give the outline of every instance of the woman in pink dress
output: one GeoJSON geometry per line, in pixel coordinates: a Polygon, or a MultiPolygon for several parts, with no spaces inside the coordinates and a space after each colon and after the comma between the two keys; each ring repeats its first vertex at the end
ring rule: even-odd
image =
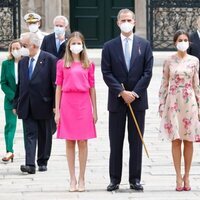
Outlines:
{"type": "Polygon", "coordinates": [[[70,175],[70,191],[85,191],[85,180],[84,178],[87,158],[88,150],[87,144],[87,140],[92,138],[96,138],[95,124],[97,120],[97,116],[96,97],[94,73],[95,68],[94,64],[90,62],[87,56],[85,43],[83,35],[79,32],[73,32],[69,37],[66,47],[66,51],[63,59],[59,60],[57,64],[56,86],[56,108],[55,119],[57,126],[57,138],[64,139],[66,140],[66,152],[70,175]],[[77,189],[77,181],[75,173],[75,149],[76,143],[78,144],[79,154],[79,165],[80,169],[79,172],[78,185],[77,189]]]}
{"type": "Polygon", "coordinates": [[[193,153],[193,142],[198,139],[200,131],[200,125],[199,121],[200,111],[200,98],[199,75],[199,62],[197,58],[193,56],[187,54],[187,50],[189,46],[189,36],[184,30],[180,30],[175,33],[174,38],[174,43],[178,51],[164,62],[163,75],[162,81],[159,93],[160,103],[159,107],[159,111],[161,118],[160,133],[162,137],[172,141],[172,153],[176,175],[176,190],[180,191],[184,190],[187,191],[191,190],[189,179],[189,173],[190,171],[193,153]],[[181,159],[182,153],[184,158],[184,176],[181,175],[181,159]],[[183,142],[184,148],[183,153],[181,148],[183,142]]]}

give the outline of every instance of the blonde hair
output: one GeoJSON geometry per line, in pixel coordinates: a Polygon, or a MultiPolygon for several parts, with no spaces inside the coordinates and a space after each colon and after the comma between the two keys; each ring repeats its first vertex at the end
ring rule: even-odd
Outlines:
{"type": "Polygon", "coordinates": [[[14,59],[14,57],[11,52],[12,52],[12,45],[15,43],[19,43],[22,48],[22,45],[19,39],[15,39],[17,40],[13,40],[9,45],[8,50],[9,55],[8,56],[8,60],[10,60],[14,59]]]}
{"type": "Polygon", "coordinates": [[[68,36],[68,40],[66,46],[66,51],[64,57],[64,67],[70,67],[70,66],[73,61],[72,52],[70,50],[70,44],[72,39],[74,38],[78,38],[82,41],[83,49],[80,53],[80,61],[82,64],[84,69],[90,68],[89,67],[90,64],[86,50],[85,40],[83,35],[79,32],[75,31],[76,32],[71,33],[69,37],[68,36]]]}

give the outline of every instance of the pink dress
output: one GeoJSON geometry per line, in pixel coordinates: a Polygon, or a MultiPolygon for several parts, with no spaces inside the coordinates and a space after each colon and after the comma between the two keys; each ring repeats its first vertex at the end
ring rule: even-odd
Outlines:
{"type": "Polygon", "coordinates": [[[200,97],[199,74],[199,62],[197,58],[188,54],[186,58],[181,59],[175,54],[166,60],[164,64],[162,82],[159,93],[160,102],[159,111],[163,112],[160,127],[160,132],[162,139],[166,138],[169,140],[173,140],[177,139],[191,141],[198,141],[200,133],[200,124],[199,120],[200,114],[200,97]]]}
{"type": "Polygon", "coordinates": [[[81,62],[73,62],[69,68],[64,67],[64,60],[58,60],[57,65],[56,84],[61,86],[62,89],[60,107],[60,121],[57,130],[57,138],[69,140],[85,140],[96,137],[96,133],[94,121],[93,116],[92,104],[89,91],[90,88],[94,87],[94,73],[95,67],[93,63],[91,63],[89,69],[83,69],[81,62]]]}

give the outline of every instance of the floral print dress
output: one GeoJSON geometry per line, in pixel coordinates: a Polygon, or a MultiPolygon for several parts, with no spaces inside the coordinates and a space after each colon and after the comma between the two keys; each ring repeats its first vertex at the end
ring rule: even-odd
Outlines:
{"type": "Polygon", "coordinates": [[[162,82],[159,92],[159,99],[160,103],[159,108],[159,112],[162,113],[160,128],[160,134],[163,139],[165,138],[171,141],[177,139],[191,141],[195,141],[199,140],[200,128],[199,116],[200,112],[200,97],[199,74],[199,61],[196,57],[189,55],[183,58],[179,58],[177,54],[174,54],[164,62],[162,82]]]}

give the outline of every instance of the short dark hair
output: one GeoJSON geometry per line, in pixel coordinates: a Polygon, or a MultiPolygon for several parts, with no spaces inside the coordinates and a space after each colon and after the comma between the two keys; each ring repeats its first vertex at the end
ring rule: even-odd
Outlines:
{"type": "Polygon", "coordinates": [[[189,34],[184,30],[181,29],[177,31],[176,32],[174,35],[173,40],[174,44],[175,44],[177,40],[180,35],[186,35],[188,38],[188,42],[189,40],[189,34]]]}

